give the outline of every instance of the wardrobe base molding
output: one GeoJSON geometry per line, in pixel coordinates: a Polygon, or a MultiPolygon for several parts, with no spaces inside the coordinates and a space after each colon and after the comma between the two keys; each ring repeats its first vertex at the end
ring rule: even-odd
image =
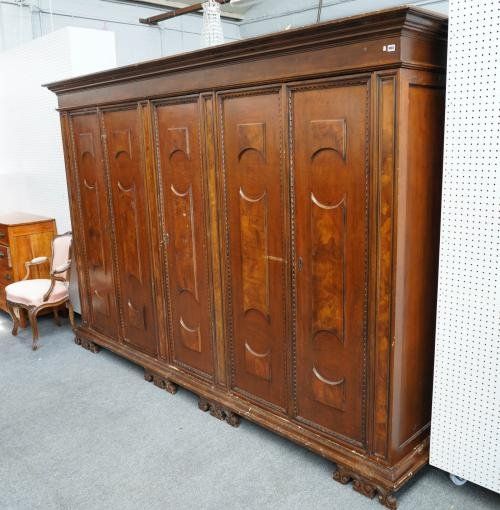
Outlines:
{"type": "Polygon", "coordinates": [[[77,333],[82,346],[94,345],[98,350],[102,347],[142,367],[145,372],[144,378],[162,389],[166,389],[163,381],[167,381],[172,388],[179,386],[199,396],[199,408],[203,411],[210,411],[211,415],[227,422],[233,426],[238,426],[240,418],[245,418],[283,437],[309,449],[341,467],[340,471],[345,475],[349,474],[352,480],[360,480],[377,488],[380,502],[392,509],[381,495],[385,494],[388,497],[395,492],[429,462],[429,438],[427,437],[413,448],[411,452],[390,468],[379,459],[372,457],[368,463],[364,453],[325,436],[318,434],[285,416],[265,409],[246,400],[222,387],[219,387],[185,373],[164,361],[153,359],[123,344],[119,344],[98,333],[79,326],[77,333]]]}

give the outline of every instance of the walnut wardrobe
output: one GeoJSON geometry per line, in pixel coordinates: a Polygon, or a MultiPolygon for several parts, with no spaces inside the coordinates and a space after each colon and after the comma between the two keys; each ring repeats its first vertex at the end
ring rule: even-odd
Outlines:
{"type": "Polygon", "coordinates": [[[58,95],[82,305],[82,325],[76,329],[76,342],[95,352],[102,346],[144,367],[146,378],[173,393],[179,384],[200,396],[200,408],[236,426],[241,415],[336,462],[335,478],[395,509],[394,492],[427,463],[431,398],[439,233],[447,19],[418,9],[405,7],[353,17],[62,81],[47,86],[58,95]]]}

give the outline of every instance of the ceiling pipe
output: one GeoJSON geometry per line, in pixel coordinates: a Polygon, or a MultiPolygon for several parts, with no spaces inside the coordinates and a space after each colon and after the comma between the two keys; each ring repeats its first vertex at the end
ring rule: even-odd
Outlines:
{"type": "MultiPolygon", "coordinates": [[[[139,18],[140,23],[150,25],[155,25],[159,22],[173,18],[182,15],[189,13],[198,11],[202,9],[203,3],[198,3],[196,4],[157,15],[146,18],[139,18]]],[[[220,4],[226,4],[231,2],[231,0],[215,0],[220,4]]]]}

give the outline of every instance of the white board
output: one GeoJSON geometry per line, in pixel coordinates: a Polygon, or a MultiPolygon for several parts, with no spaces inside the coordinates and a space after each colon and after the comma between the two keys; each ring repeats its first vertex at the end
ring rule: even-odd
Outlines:
{"type": "Polygon", "coordinates": [[[500,493],[500,2],[496,0],[450,0],[450,11],[448,71],[440,265],[430,463],[444,470],[500,493]]]}

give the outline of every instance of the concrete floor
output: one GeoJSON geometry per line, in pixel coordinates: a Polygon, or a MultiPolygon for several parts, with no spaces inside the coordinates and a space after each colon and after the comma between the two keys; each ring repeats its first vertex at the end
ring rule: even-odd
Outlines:
{"type": "MultiPolygon", "coordinates": [[[[183,390],[172,396],[145,382],[140,368],[106,351],[94,355],[75,345],[67,321],[58,329],[48,317],[40,319],[41,349],[32,352],[30,330],[22,330],[17,338],[10,336],[10,317],[0,312],[0,510],[129,510],[239,509],[272,510],[314,509],[343,510],[383,509],[376,500],[371,501],[353,491],[352,486],[343,486],[330,479],[334,466],[324,459],[245,420],[235,429],[198,410],[195,395],[183,390]]],[[[500,508],[500,496],[469,483],[461,487],[454,486],[444,472],[428,467],[399,492],[400,510],[483,510],[500,508]]]]}

